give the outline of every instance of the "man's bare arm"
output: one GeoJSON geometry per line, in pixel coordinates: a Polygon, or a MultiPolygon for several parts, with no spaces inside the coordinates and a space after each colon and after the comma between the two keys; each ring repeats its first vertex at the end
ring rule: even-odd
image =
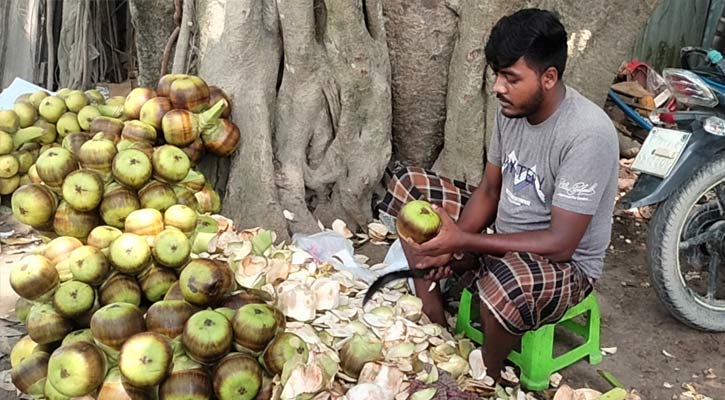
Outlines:
{"type": "Polygon", "coordinates": [[[475,189],[465,206],[457,223],[458,226],[462,231],[472,233],[479,233],[494,222],[496,215],[500,195],[502,178],[501,175],[501,167],[487,162],[480,185],[475,189]]]}
{"type": "Polygon", "coordinates": [[[405,244],[417,254],[420,261],[415,264],[415,268],[425,268],[431,266],[424,257],[429,258],[451,253],[468,252],[496,255],[502,255],[508,252],[530,252],[546,257],[555,262],[569,261],[586,231],[593,216],[568,211],[557,207],[551,207],[551,223],[549,229],[508,234],[487,234],[464,232],[445,213],[441,214],[442,222],[441,230],[436,237],[420,245],[410,242],[405,244]]]}
{"type": "Polygon", "coordinates": [[[546,257],[555,262],[562,262],[569,261],[586,231],[593,216],[568,211],[557,207],[551,207],[551,224],[548,229],[542,230],[509,234],[495,234],[485,235],[470,233],[462,233],[460,240],[460,251],[467,251],[497,255],[501,255],[513,251],[534,253],[546,257]]]}

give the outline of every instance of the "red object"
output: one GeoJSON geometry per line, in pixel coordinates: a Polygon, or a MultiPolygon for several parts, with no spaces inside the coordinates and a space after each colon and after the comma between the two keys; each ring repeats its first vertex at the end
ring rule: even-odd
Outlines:
{"type": "Polygon", "coordinates": [[[650,67],[646,64],[637,60],[633,60],[626,64],[626,69],[629,75],[629,80],[637,81],[643,88],[647,88],[647,78],[650,67]]]}
{"type": "Polygon", "coordinates": [[[671,111],[676,111],[678,107],[677,106],[677,102],[675,97],[673,95],[665,105],[665,109],[666,108],[671,111]]]}
{"type": "Polygon", "coordinates": [[[649,69],[648,65],[635,59],[626,64],[626,69],[630,71],[631,72],[639,68],[643,68],[645,72],[649,69]]]}
{"type": "Polygon", "coordinates": [[[659,116],[659,120],[664,123],[670,124],[674,124],[675,122],[675,114],[673,113],[661,113],[657,116],[659,116]]]}

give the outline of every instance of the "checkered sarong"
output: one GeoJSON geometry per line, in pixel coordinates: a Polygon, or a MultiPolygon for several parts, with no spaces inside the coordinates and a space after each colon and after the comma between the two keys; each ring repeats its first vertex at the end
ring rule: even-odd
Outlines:
{"type": "Polygon", "coordinates": [[[396,218],[404,204],[413,200],[425,200],[433,204],[443,207],[454,220],[458,219],[466,202],[470,197],[475,187],[463,182],[442,177],[435,173],[422,168],[401,166],[392,172],[388,182],[386,195],[377,206],[377,210],[385,212],[396,218]]]}
{"type": "MultiPolygon", "coordinates": [[[[456,300],[464,288],[479,294],[480,300],[485,303],[508,332],[519,335],[549,323],[557,322],[568,309],[578,303],[591,292],[593,283],[585,273],[572,262],[556,263],[538,255],[522,252],[510,252],[501,257],[479,255],[480,268],[456,275],[447,282],[445,290],[447,299],[456,300]]],[[[453,219],[457,220],[475,187],[464,183],[445,178],[420,168],[402,167],[393,172],[388,183],[386,196],[376,208],[396,217],[405,203],[417,199],[423,199],[443,207],[453,219]]]]}
{"type": "Polygon", "coordinates": [[[479,299],[486,304],[503,326],[511,333],[521,335],[527,331],[536,329],[543,325],[556,322],[565,314],[568,309],[577,304],[589,294],[593,287],[589,277],[573,263],[556,263],[536,254],[524,252],[511,252],[501,257],[483,256],[479,258],[481,265],[481,269],[469,271],[453,277],[447,286],[446,298],[453,299],[460,296],[460,292],[464,287],[470,291],[479,294],[479,299]]]}

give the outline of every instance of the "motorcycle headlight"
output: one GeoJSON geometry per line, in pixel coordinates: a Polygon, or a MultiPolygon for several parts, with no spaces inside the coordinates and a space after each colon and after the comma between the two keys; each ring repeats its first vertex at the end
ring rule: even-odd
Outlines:
{"type": "Polygon", "coordinates": [[[667,86],[671,91],[679,103],[686,104],[692,106],[714,107],[718,104],[718,100],[704,80],[691,71],[680,69],[667,68],[662,72],[667,86]]]}
{"type": "Polygon", "coordinates": [[[725,120],[718,117],[712,116],[707,118],[703,122],[703,129],[707,132],[711,134],[721,136],[725,136],[725,120]]]}

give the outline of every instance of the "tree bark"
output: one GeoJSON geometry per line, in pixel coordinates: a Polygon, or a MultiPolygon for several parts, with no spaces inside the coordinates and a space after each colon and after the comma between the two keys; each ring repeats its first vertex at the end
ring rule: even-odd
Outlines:
{"type": "Polygon", "coordinates": [[[138,58],[138,66],[139,70],[138,85],[155,89],[160,77],[161,65],[161,60],[165,45],[175,26],[173,18],[174,10],[174,0],[129,0],[129,8],[132,18],[133,24],[136,29],[136,35],[135,39],[138,58]]]}
{"type": "MultiPolygon", "coordinates": [[[[242,144],[232,161],[224,204],[225,210],[237,221],[245,225],[264,225],[273,229],[282,226],[281,234],[318,231],[317,220],[329,224],[336,218],[344,218],[352,226],[365,226],[371,218],[372,190],[381,179],[391,153],[390,67],[380,2],[371,0],[357,4],[344,0],[331,0],[302,3],[280,2],[278,11],[273,0],[254,4],[243,2],[204,2],[197,14],[200,18],[202,59],[200,74],[229,92],[234,104],[233,117],[242,131],[242,144]],[[282,209],[292,212],[295,216],[290,222],[283,219],[282,209]],[[284,51],[284,65],[278,69],[284,51]]],[[[206,165],[206,173],[220,170],[218,165],[206,165]]]]}
{"type": "Polygon", "coordinates": [[[449,81],[449,66],[458,31],[458,18],[452,9],[447,6],[444,0],[411,1],[407,0],[385,0],[383,5],[388,44],[392,69],[392,96],[393,118],[392,128],[394,155],[394,159],[408,165],[414,165],[428,168],[432,166],[442,148],[444,140],[444,126],[446,119],[446,94],[449,81]]]}
{"type": "Polygon", "coordinates": [[[194,0],[183,0],[183,8],[179,34],[174,55],[172,73],[187,73],[186,69],[187,63],[189,44],[193,24],[195,20],[194,15],[194,0]]]}
{"type": "Polygon", "coordinates": [[[382,176],[391,154],[390,132],[391,117],[390,69],[381,2],[377,0],[354,2],[347,0],[315,1],[315,8],[300,4],[280,3],[280,10],[285,56],[284,74],[279,92],[275,139],[276,157],[279,163],[277,182],[280,200],[285,208],[297,216],[289,223],[292,232],[318,231],[316,218],[329,225],[336,217],[346,219],[353,229],[370,221],[372,192],[382,176]]]}
{"type": "Polygon", "coordinates": [[[445,139],[443,148],[432,170],[446,176],[463,181],[476,182],[480,179],[485,153],[485,114],[487,102],[485,78],[485,63],[483,51],[485,35],[492,16],[488,15],[487,10],[482,3],[468,0],[459,2],[449,2],[449,6],[459,16],[458,36],[449,68],[449,77],[446,104],[445,139]]]}
{"type": "Polygon", "coordinates": [[[480,181],[485,164],[486,153],[485,149],[491,132],[493,119],[497,105],[495,97],[491,95],[493,82],[485,61],[484,49],[489,31],[501,17],[524,5],[522,0],[512,0],[505,2],[482,2],[474,0],[449,0],[448,5],[459,16],[458,37],[449,67],[448,91],[446,101],[445,141],[443,149],[432,169],[445,176],[474,184],[480,181]]]}
{"type": "Polygon", "coordinates": [[[629,60],[637,34],[658,3],[658,0],[615,0],[604,2],[595,2],[542,0],[538,2],[539,7],[549,9],[559,14],[569,36],[569,45],[567,70],[564,74],[564,80],[591,100],[601,105],[605,102],[608,89],[622,62],[629,60]]]}
{"type": "Polygon", "coordinates": [[[88,69],[86,64],[87,56],[86,38],[89,27],[88,18],[89,6],[89,2],[84,0],[75,2],[63,2],[62,11],[62,24],[58,44],[58,57],[59,75],[58,88],[66,87],[74,89],[84,89],[85,79],[82,75],[83,71],[88,69]]]}
{"type": "MultiPolygon", "coordinates": [[[[591,99],[602,99],[620,60],[625,59],[635,34],[624,34],[604,17],[616,9],[630,27],[641,23],[655,5],[647,0],[624,1],[586,6],[572,2],[510,0],[504,1],[447,0],[446,4],[433,0],[408,4],[399,0],[385,0],[385,17],[380,0],[311,0],[300,2],[276,0],[200,0],[195,13],[199,30],[199,76],[227,91],[234,103],[232,117],[242,133],[241,147],[230,160],[205,159],[200,167],[224,196],[223,211],[241,226],[264,226],[284,237],[290,233],[316,231],[318,219],[327,225],[335,218],[342,218],[353,228],[366,225],[371,218],[371,195],[391,157],[393,140],[398,159],[426,167],[438,157],[433,168],[445,175],[477,184],[485,163],[485,150],[498,104],[491,92],[493,74],[486,70],[483,49],[489,30],[500,17],[524,6],[548,7],[560,12],[570,34],[570,62],[564,79],[591,99]],[[294,213],[292,222],[284,219],[283,209],[294,213]],[[608,45],[616,49],[608,52],[601,50],[608,45]],[[445,132],[440,156],[441,131],[445,132]],[[386,23],[391,35],[386,37],[386,23]]],[[[170,8],[165,19],[172,21],[170,8]]]]}
{"type": "MultiPolygon", "coordinates": [[[[282,54],[282,46],[275,0],[204,0],[197,3],[197,16],[200,38],[200,59],[199,74],[211,84],[221,87],[228,93],[233,104],[232,119],[238,125],[241,135],[240,149],[232,156],[223,204],[223,213],[241,225],[249,227],[260,226],[274,230],[283,238],[287,236],[287,227],[277,195],[272,144],[278,73],[282,54]]],[[[207,160],[203,169],[205,175],[224,178],[224,170],[211,160],[207,160]]]]}

